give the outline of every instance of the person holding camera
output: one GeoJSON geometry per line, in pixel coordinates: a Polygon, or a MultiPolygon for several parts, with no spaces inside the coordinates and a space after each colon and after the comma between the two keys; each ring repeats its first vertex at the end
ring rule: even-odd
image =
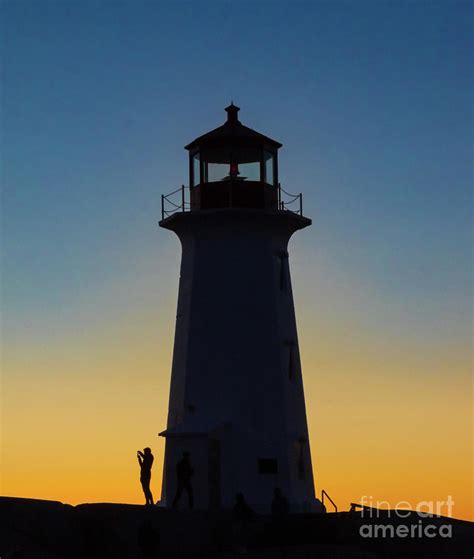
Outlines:
{"type": "Polygon", "coordinates": [[[149,447],[145,447],[143,451],[137,451],[137,457],[140,467],[140,480],[142,487],[146,500],[145,505],[153,505],[154,503],[152,494],[150,488],[151,474],[151,470],[154,458],[149,447]]]}

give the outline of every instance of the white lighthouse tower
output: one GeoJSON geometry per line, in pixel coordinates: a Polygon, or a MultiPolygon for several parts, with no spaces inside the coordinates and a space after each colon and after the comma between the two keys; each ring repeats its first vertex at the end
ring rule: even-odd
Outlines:
{"type": "Polygon", "coordinates": [[[315,495],[294,306],[288,260],[287,244],[293,233],[310,225],[312,221],[302,215],[301,194],[292,198],[293,206],[286,203],[278,182],[278,150],[281,144],[241,124],[238,118],[239,108],[231,104],[227,109],[227,121],[221,126],[188,144],[190,181],[188,202],[187,189],[162,198],[163,204],[160,226],[175,232],[181,241],[182,255],[167,429],[159,434],[166,439],[162,502],[171,507],[178,485],[176,466],[185,452],[194,471],[191,481],[195,509],[231,508],[239,492],[256,511],[269,512],[274,491],[277,486],[287,498],[292,512],[322,509],[315,495]]]}

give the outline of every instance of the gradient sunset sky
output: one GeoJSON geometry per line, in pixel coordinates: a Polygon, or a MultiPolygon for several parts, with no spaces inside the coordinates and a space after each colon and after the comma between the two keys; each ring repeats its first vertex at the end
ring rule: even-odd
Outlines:
{"type": "Polygon", "coordinates": [[[326,490],[343,511],[366,495],[390,503],[455,499],[454,517],[472,519],[472,97],[472,3],[446,2],[82,2],[2,2],[2,8],[2,349],[2,494],[74,502],[143,502],[135,450],[151,445],[156,458],[151,489],[159,498],[164,444],[156,433],[165,429],[181,247],[172,233],[159,229],[160,195],[188,183],[185,144],[226,120],[223,109],[233,98],[243,123],[282,142],[279,177],[285,190],[304,193],[304,210],[314,225],[293,237],[290,252],[316,488],[326,490]]]}

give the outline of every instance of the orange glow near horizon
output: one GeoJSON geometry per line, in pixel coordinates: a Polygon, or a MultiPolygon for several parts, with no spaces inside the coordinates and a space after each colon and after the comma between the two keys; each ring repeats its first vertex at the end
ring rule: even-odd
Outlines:
{"type": "MultiPolygon", "coordinates": [[[[176,287],[172,280],[176,270],[166,272],[167,298],[158,300],[151,284],[146,288],[150,296],[130,309],[117,307],[129,287],[127,283],[82,307],[82,312],[62,330],[51,316],[32,326],[33,334],[12,339],[4,356],[3,378],[2,495],[57,500],[73,504],[88,502],[143,502],[135,450],[150,445],[155,457],[151,487],[156,500],[160,497],[164,441],[156,435],[166,426],[167,406],[173,342],[176,287]]],[[[352,293],[343,293],[340,301],[320,277],[323,298],[312,297],[298,269],[298,258],[294,282],[313,465],[318,497],[324,488],[343,511],[348,509],[350,502],[360,502],[363,496],[385,502],[392,507],[404,500],[415,506],[420,501],[445,501],[450,494],[455,502],[453,517],[472,519],[471,441],[469,429],[471,408],[470,359],[467,342],[446,341],[442,347],[403,331],[397,337],[363,324],[355,312],[342,313],[341,307],[355,308],[352,293]]]]}

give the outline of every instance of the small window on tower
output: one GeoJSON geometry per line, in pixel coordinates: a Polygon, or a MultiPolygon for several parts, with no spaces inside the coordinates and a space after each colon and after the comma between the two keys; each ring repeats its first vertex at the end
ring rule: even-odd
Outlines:
{"type": "Polygon", "coordinates": [[[258,461],[258,470],[259,474],[278,474],[278,463],[277,459],[273,458],[260,458],[258,461]]]}
{"type": "Polygon", "coordinates": [[[285,292],[287,291],[288,283],[289,266],[288,265],[288,253],[285,251],[281,251],[283,252],[278,253],[279,266],[278,267],[278,278],[279,286],[280,290],[285,292]]]}

